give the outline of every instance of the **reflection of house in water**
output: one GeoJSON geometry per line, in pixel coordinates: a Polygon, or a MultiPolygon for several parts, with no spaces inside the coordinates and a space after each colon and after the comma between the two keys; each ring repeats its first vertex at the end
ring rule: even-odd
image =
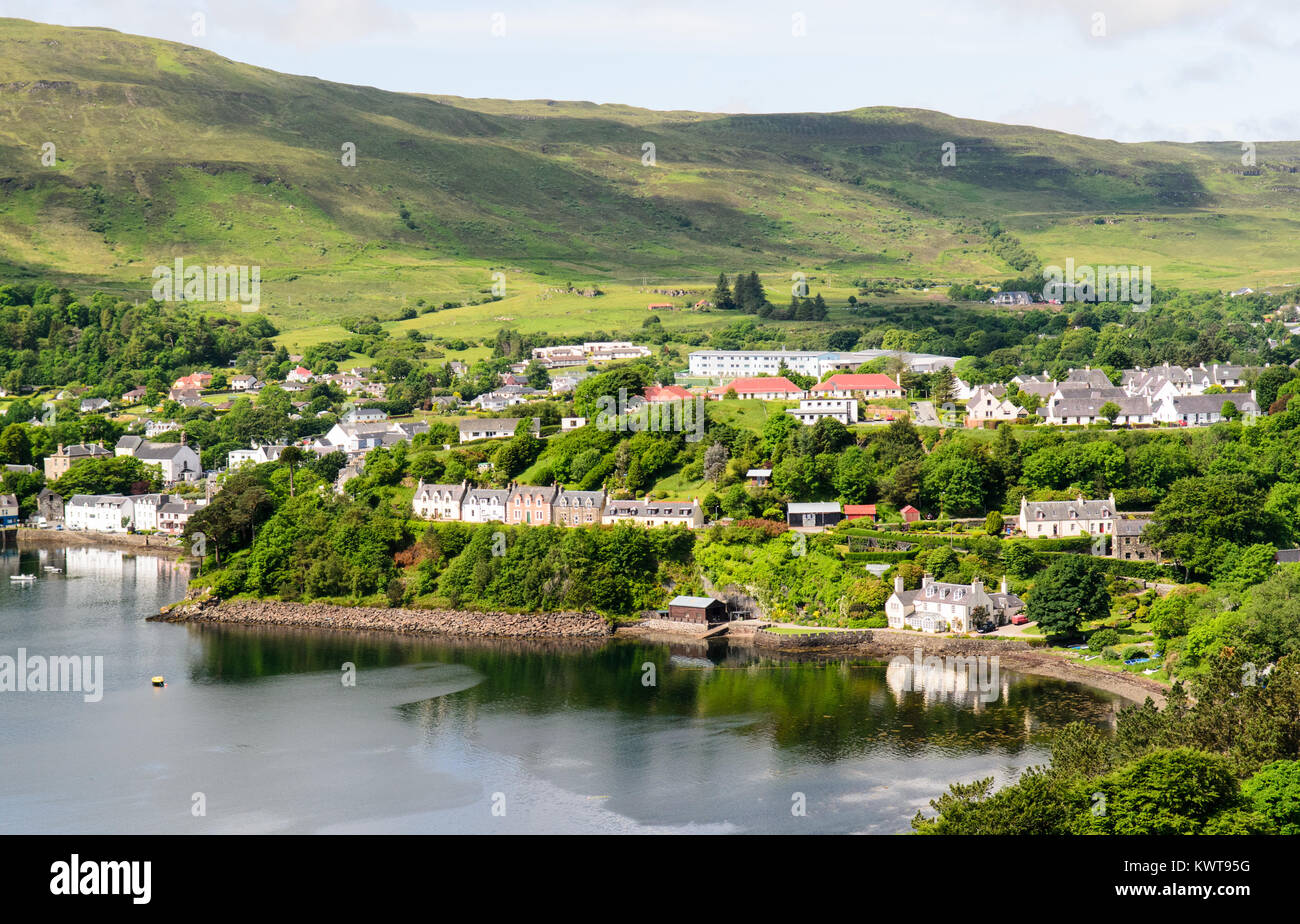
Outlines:
{"type": "Polygon", "coordinates": [[[890,661],[885,672],[886,684],[899,701],[909,694],[921,694],[926,705],[943,702],[972,706],[975,711],[981,711],[985,704],[999,700],[1006,701],[1009,694],[1010,682],[1008,673],[1000,670],[996,658],[952,655],[920,657],[897,656],[890,661]]]}
{"type": "Polygon", "coordinates": [[[139,590],[155,590],[175,583],[182,589],[190,577],[190,564],[186,561],[149,554],[137,554],[129,550],[88,546],[74,546],[61,550],[64,571],[69,578],[90,578],[118,583],[129,582],[139,590]]]}

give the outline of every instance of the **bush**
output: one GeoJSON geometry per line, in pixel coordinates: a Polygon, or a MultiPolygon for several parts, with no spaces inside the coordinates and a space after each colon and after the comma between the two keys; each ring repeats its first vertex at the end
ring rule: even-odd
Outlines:
{"type": "Polygon", "coordinates": [[[1102,652],[1103,658],[1107,660],[1119,660],[1119,652],[1117,648],[1112,646],[1113,647],[1106,647],[1102,652]]]}
{"type": "Polygon", "coordinates": [[[1088,647],[1090,651],[1100,651],[1117,646],[1120,642],[1120,637],[1118,632],[1112,628],[1102,628],[1094,631],[1090,636],[1088,640],[1088,647]]]}
{"type": "Polygon", "coordinates": [[[1123,660],[1127,661],[1133,658],[1148,656],[1148,652],[1144,648],[1137,646],[1128,646],[1123,653],[1123,660]]]}

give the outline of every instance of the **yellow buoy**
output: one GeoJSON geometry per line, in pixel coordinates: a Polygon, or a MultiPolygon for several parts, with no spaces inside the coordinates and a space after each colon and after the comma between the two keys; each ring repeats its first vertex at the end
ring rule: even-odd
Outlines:
{"type": "Polygon", "coordinates": [[[159,687],[165,686],[165,680],[163,676],[154,676],[151,680],[152,685],[159,687]]]}

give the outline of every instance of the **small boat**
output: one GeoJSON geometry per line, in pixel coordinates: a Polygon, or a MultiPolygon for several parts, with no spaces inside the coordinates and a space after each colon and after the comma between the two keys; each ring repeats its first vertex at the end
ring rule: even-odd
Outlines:
{"type": "Polygon", "coordinates": [[[151,677],[151,682],[153,686],[158,687],[165,687],[165,679],[162,675],[151,677]]]}
{"type": "Polygon", "coordinates": [[[25,583],[34,582],[36,579],[35,575],[23,574],[18,575],[11,575],[9,579],[11,582],[20,583],[25,583]]]}
{"type": "Polygon", "coordinates": [[[44,566],[44,571],[51,573],[62,573],[63,569],[53,566],[48,565],[44,566]]]}

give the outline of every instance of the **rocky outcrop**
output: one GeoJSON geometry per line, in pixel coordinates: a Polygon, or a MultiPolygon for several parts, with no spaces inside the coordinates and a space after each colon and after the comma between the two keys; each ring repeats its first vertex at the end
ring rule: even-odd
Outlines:
{"type": "Polygon", "coordinates": [[[291,626],[336,630],[365,630],[420,634],[480,637],[555,638],[587,638],[608,636],[613,632],[610,624],[598,614],[569,612],[541,613],[474,612],[461,610],[354,607],[320,603],[303,604],[274,601],[237,600],[231,601],[187,602],[172,606],[150,619],[171,622],[215,622],[250,625],[291,626]]]}

